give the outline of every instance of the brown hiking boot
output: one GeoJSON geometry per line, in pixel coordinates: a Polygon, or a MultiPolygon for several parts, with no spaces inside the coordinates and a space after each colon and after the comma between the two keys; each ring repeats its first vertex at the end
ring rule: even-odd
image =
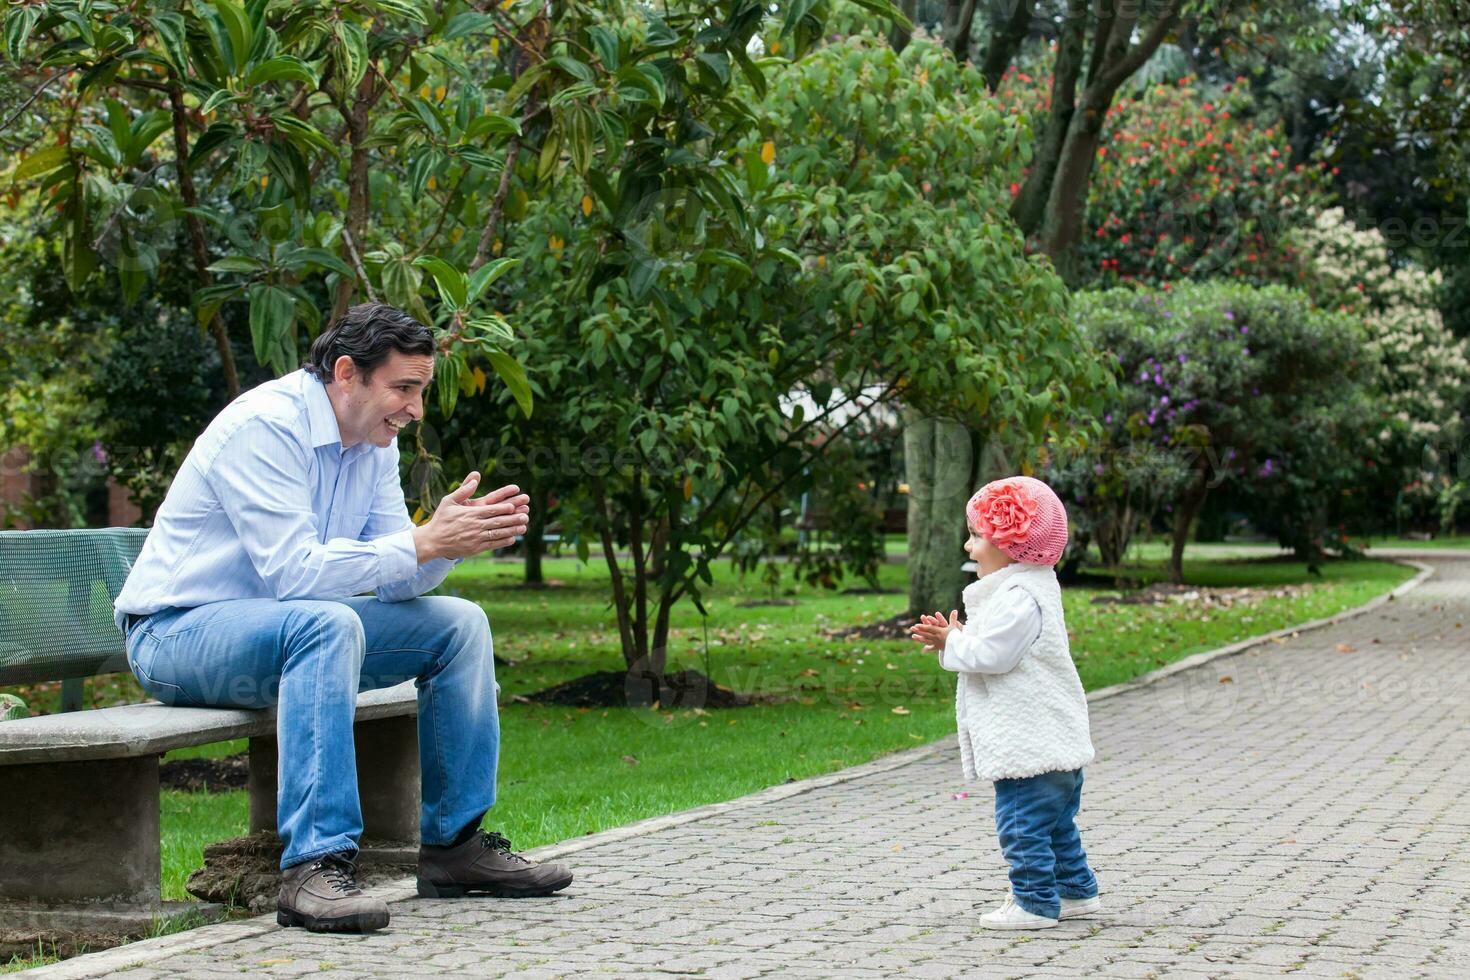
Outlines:
{"type": "Polygon", "coordinates": [[[277,921],[282,926],[302,926],[313,932],[366,932],[384,928],[390,923],[386,902],[363,893],[354,879],[355,865],[346,854],[334,853],[285,869],[279,895],[277,921]]]}
{"type": "Polygon", "coordinates": [[[478,831],[467,842],[456,846],[421,846],[419,853],[417,889],[420,897],[459,897],[471,892],[500,897],[528,897],[549,895],[568,886],[572,880],[572,873],[562,864],[539,864],[511,852],[509,840],[498,834],[478,831]]]}

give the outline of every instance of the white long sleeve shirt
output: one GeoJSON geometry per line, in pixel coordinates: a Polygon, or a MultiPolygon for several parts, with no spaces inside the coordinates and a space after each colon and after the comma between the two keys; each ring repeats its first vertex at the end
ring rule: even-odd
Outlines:
{"type": "Polygon", "coordinates": [[[324,384],[302,370],[247,391],[220,412],[195,443],[176,476],[143,547],[114,606],[120,628],[125,616],[239,598],[338,599],[374,591],[381,601],[404,601],[435,588],[457,562],[441,558],[419,564],[399,474],[397,443],[381,448],[365,441],[346,449],[324,384]]]}
{"type": "Polygon", "coordinates": [[[954,630],[949,633],[940,657],[940,664],[946,670],[965,673],[1004,674],[1016,667],[1027,650],[1039,637],[1042,626],[1042,614],[1036,599],[1023,589],[1007,589],[994,596],[987,608],[984,620],[964,630],[954,630]]]}

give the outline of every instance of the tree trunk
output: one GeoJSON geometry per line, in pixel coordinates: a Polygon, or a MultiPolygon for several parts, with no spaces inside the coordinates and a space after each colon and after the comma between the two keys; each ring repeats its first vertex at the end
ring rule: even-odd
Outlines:
{"type": "Polygon", "coordinates": [[[1147,61],[1178,22],[1180,0],[1172,0],[1147,33],[1135,45],[1131,40],[1140,15],[1140,4],[1105,4],[1098,21],[1085,87],[1079,107],[1073,113],[1051,185],[1041,226],[1040,245],[1067,281],[1076,283],[1077,275],[1071,258],[1086,207],[1088,186],[1107,113],[1121,85],[1147,61]]]}
{"type": "MultiPolygon", "coordinates": [[[[175,146],[177,178],[179,182],[181,196],[187,209],[186,219],[197,278],[203,286],[213,284],[213,278],[207,267],[209,262],[202,222],[195,210],[199,203],[189,164],[189,144],[182,88],[176,77],[171,75],[169,90],[175,146]]],[[[240,385],[231,347],[222,317],[217,311],[210,321],[209,328],[221,361],[221,369],[228,397],[233,399],[240,394],[240,385]]]]}
{"type": "Polygon", "coordinates": [[[966,558],[963,548],[967,533],[963,509],[972,491],[975,463],[971,435],[963,425],[952,420],[919,417],[916,412],[906,411],[904,435],[905,468],[909,486],[908,513],[909,554],[908,559],[910,613],[914,615],[956,609],[969,576],[961,567],[966,558]]]}
{"type": "Polygon", "coordinates": [[[976,9],[977,0],[965,0],[958,13],[952,32],[947,35],[948,45],[957,61],[962,63],[969,59],[970,36],[976,9]]]}
{"type": "Polygon", "coordinates": [[[1053,80],[1051,109],[1031,162],[1031,171],[1012,209],[1013,216],[1025,234],[1032,235],[1041,227],[1063,146],[1075,111],[1077,86],[1083,61],[1087,20],[1086,13],[1089,0],[1069,0],[1068,12],[1059,43],[1053,80]]]}
{"type": "MultiPolygon", "coordinates": [[[[895,52],[901,54],[911,40],[911,31],[895,24],[889,31],[889,43],[895,52]]],[[[912,23],[917,12],[917,0],[900,0],[899,7],[906,18],[912,23]]]]}
{"type": "Polygon", "coordinates": [[[1071,248],[1076,241],[1086,206],[1087,192],[1091,173],[1101,139],[1101,131],[1106,111],[1106,103],[1100,108],[1085,95],[1083,104],[1073,116],[1050,190],[1040,236],[1041,250],[1051,257],[1059,272],[1070,283],[1076,283],[1076,273],[1071,256],[1071,248]]]}
{"type": "Polygon", "coordinates": [[[524,539],[524,584],[538,586],[545,584],[542,563],[545,551],[544,535],[547,523],[546,512],[549,493],[539,484],[533,482],[527,491],[531,499],[531,507],[527,530],[524,539]]]}
{"type": "Polygon", "coordinates": [[[990,91],[994,92],[1028,34],[1034,12],[1036,0],[1010,0],[1014,4],[1010,16],[1005,23],[993,27],[983,60],[981,70],[990,91]]]}
{"type": "MultiPolygon", "coordinates": [[[[369,137],[369,112],[375,101],[375,78],[370,70],[364,76],[357,87],[350,109],[345,115],[350,147],[348,174],[348,199],[344,223],[345,231],[359,254],[365,254],[368,248],[365,232],[368,217],[369,177],[369,160],[366,142],[369,137]]],[[[345,276],[339,279],[334,299],[330,322],[335,322],[348,308],[356,291],[356,279],[345,276]]]]}
{"type": "Polygon", "coordinates": [[[1169,568],[1169,576],[1172,583],[1183,584],[1182,564],[1184,552],[1194,520],[1201,508],[1208,493],[1208,474],[1201,470],[1175,506],[1173,540],[1169,568]]]}

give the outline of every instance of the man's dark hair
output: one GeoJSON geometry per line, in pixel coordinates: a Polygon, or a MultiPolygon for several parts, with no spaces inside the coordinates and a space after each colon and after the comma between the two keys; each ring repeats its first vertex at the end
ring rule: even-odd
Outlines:
{"type": "Polygon", "coordinates": [[[333,381],[335,363],[343,355],[350,356],[359,371],[369,375],[388,358],[391,351],[395,350],[405,354],[432,355],[436,354],[436,345],[430,329],[400,309],[384,304],[363,304],[349,308],[313,342],[305,369],[324,384],[333,381]]]}

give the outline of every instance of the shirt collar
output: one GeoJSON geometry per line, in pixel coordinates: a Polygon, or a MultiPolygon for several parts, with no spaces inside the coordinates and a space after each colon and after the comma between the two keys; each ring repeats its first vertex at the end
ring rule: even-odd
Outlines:
{"type": "Polygon", "coordinates": [[[315,376],[303,371],[303,382],[311,442],[313,449],[332,444],[341,449],[342,439],[339,425],[325,387],[315,376]]]}

